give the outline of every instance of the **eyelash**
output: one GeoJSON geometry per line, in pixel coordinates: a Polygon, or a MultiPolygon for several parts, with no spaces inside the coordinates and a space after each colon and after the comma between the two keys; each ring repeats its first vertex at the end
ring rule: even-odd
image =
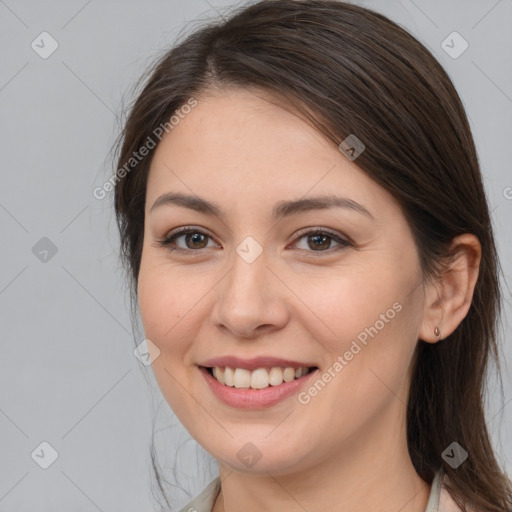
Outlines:
{"type": "MultiPolygon", "coordinates": [[[[354,246],[353,242],[348,239],[341,238],[336,234],[328,230],[321,228],[306,228],[296,233],[296,242],[307,236],[318,235],[326,235],[333,240],[341,245],[325,250],[321,250],[317,251],[300,249],[299,250],[319,255],[322,253],[331,253],[344,248],[354,246]]],[[[184,249],[175,247],[171,247],[175,240],[181,236],[188,234],[200,234],[212,239],[212,237],[206,233],[198,229],[188,226],[186,226],[171,234],[157,241],[158,246],[164,247],[171,252],[189,253],[200,253],[208,248],[194,249],[184,249]]]]}

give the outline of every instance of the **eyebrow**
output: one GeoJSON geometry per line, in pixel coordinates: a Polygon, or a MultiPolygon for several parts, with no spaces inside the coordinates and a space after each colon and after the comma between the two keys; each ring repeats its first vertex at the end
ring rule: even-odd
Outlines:
{"type": "MultiPolygon", "coordinates": [[[[310,211],[334,208],[347,208],[374,219],[373,215],[361,204],[351,199],[334,195],[321,196],[305,198],[289,201],[281,201],[274,206],[272,213],[273,219],[278,219],[290,216],[296,214],[310,211]]],[[[179,193],[165,193],[156,199],[150,210],[150,214],[156,209],[165,205],[174,205],[179,206],[193,210],[203,214],[215,216],[221,219],[224,217],[222,210],[217,204],[206,200],[197,196],[187,195],[179,193]]]]}

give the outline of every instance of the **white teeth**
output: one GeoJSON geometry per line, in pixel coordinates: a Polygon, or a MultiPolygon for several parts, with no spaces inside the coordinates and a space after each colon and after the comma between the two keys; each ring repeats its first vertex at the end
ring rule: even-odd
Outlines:
{"type": "Polygon", "coordinates": [[[214,376],[219,382],[223,384],[225,383],[224,376],[224,372],[219,368],[218,367],[214,367],[213,370],[213,374],[214,376]]]}
{"type": "Polygon", "coordinates": [[[283,379],[285,382],[289,382],[295,379],[295,372],[294,368],[287,367],[283,372],[283,379]]]}
{"type": "Polygon", "coordinates": [[[291,367],[282,368],[278,367],[267,368],[261,368],[251,371],[246,369],[238,368],[234,369],[229,367],[214,367],[212,371],[214,378],[222,384],[230,387],[243,388],[264,389],[270,386],[277,386],[285,382],[290,382],[303,376],[308,373],[308,367],[301,367],[296,369],[291,367]]]}
{"type": "Polygon", "coordinates": [[[283,380],[283,373],[280,367],[274,367],[270,369],[269,377],[269,381],[270,385],[275,386],[282,384],[283,380]]]}
{"type": "Polygon", "coordinates": [[[265,388],[269,386],[269,376],[267,370],[263,368],[252,371],[250,381],[250,387],[256,389],[261,389],[265,388]]]}
{"type": "MultiPolygon", "coordinates": [[[[224,373],[224,384],[228,386],[233,387],[234,385],[234,370],[230,368],[226,367],[223,373],[224,373]]],[[[222,373],[222,369],[218,368],[219,373],[222,373]]]]}
{"type": "Polygon", "coordinates": [[[249,388],[251,385],[251,372],[246,369],[236,368],[234,374],[234,387],[239,388],[249,388]]]}

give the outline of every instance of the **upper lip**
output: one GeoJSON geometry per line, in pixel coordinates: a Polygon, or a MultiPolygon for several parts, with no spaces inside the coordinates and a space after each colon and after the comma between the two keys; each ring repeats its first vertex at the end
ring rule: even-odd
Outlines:
{"type": "Polygon", "coordinates": [[[234,356],[225,356],[221,357],[209,359],[199,364],[199,366],[208,367],[220,367],[241,368],[249,370],[254,370],[260,368],[283,367],[281,368],[291,367],[296,369],[302,367],[316,367],[316,365],[308,362],[300,362],[268,356],[262,356],[248,359],[244,359],[234,356]]]}

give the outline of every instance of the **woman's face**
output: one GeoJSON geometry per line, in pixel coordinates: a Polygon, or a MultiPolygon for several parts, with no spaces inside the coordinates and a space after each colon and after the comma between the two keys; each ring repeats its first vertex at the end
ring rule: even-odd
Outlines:
{"type": "MultiPolygon", "coordinates": [[[[395,438],[405,442],[405,416],[410,364],[423,319],[424,299],[418,256],[407,221],[393,197],[363,173],[357,165],[296,116],[247,91],[233,90],[205,97],[160,141],[152,162],[147,185],[143,251],[137,293],[146,337],[161,351],[151,366],[165,399],[194,438],[217,459],[238,470],[284,474],[312,467],[316,464],[389,446],[395,438]],[[165,247],[158,243],[183,227],[190,228],[190,234],[179,234],[165,247]],[[182,194],[188,201],[156,201],[164,194],[182,194]],[[294,379],[294,369],[307,366],[310,373],[294,379]],[[204,367],[219,366],[215,373],[224,384],[215,380],[204,367]],[[346,198],[330,207],[325,198],[346,198]],[[209,202],[217,208],[213,214],[202,202],[209,202]]],[[[371,140],[363,142],[371,152],[371,140]]]]}

